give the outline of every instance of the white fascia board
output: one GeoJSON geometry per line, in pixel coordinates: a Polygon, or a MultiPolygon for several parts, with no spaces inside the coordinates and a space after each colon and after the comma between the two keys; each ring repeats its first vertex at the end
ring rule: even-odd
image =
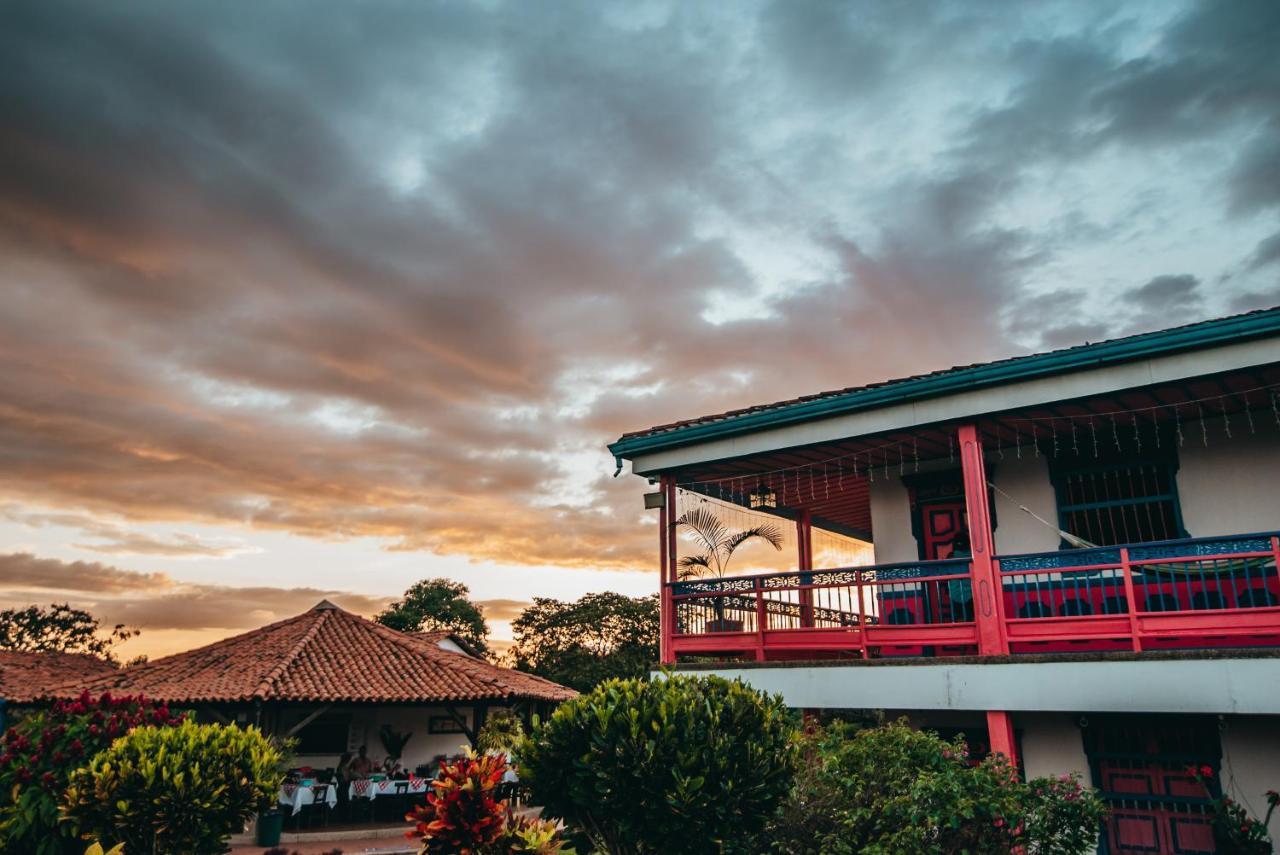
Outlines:
{"type": "Polygon", "coordinates": [[[638,455],[632,461],[632,472],[641,476],[683,466],[891,431],[1079,398],[1280,362],[1280,337],[1257,340],[997,386],[749,433],[664,451],[638,455]]]}
{"type": "Polygon", "coordinates": [[[1280,658],[1244,658],[1240,659],[1189,659],[939,665],[723,668],[708,672],[730,679],[739,679],[760,690],[781,695],[788,706],[798,708],[835,708],[974,711],[1142,712],[1280,715],[1280,658]]]}

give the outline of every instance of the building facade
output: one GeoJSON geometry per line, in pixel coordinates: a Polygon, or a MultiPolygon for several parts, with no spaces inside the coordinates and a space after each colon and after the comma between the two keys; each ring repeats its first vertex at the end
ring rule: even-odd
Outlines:
{"type": "Polygon", "coordinates": [[[609,448],[657,487],[646,504],[658,510],[664,662],[741,678],[804,709],[877,710],[946,732],[963,732],[975,748],[1014,757],[1028,776],[1076,771],[1102,790],[1113,809],[1101,846],[1106,853],[1214,852],[1204,789],[1186,770],[1193,765],[1213,769],[1212,795],[1222,791],[1262,814],[1267,790],[1280,786],[1280,500],[1280,310],[1266,310],[1163,331],[828,393],[625,434],[609,448]],[[788,532],[790,566],[760,572],[745,561],[727,573],[708,573],[698,553],[706,545],[690,530],[694,512],[715,517],[729,533],[770,525],[788,532]]]}

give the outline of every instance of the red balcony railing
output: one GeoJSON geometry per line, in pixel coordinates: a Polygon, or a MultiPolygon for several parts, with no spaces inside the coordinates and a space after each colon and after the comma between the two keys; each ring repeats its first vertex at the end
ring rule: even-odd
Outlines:
{"type": "MultiPolygon", "coordinates": [[[[1280,541],[1274,533],[1224,538],[1191,539],[1140,545],[1001,557],[998,561],[1002,595],[994,616],[1010,653],[1270,645],[1280,644],[1280,541]]],[[[676,655],[744,656],[759,659],[967,655],[978,652],[971,567],[967,561],[934,561],[678,582],[670,585],[673,635],[669,649],[676,655]]]]}

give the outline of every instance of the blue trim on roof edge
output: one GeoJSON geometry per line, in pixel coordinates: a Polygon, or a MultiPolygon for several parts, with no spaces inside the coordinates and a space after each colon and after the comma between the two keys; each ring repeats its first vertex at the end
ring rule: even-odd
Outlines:
{"type": "Polygon", "coordinates": [[[1280,307],[1066,349],[982,364],[929,376],[911,378],[823,398],[780,405],[775,408],[618,440],[607,447],[618,458],[632,459],[637,454],[654,452],[769,428],[933,397],[953,392],[1070,372],[1074,370],[1129,362],[1144,358],[1280,334],[1280,307]]]}

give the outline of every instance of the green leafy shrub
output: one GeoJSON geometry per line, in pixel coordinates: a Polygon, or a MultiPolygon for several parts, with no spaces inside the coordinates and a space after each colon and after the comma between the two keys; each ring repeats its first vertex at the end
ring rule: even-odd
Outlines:
{"type": "Polygon", "coordinates": [[[141,727],[118,739],[72,776],[64,797],[64,811],[71,826],[86,837],[124,843],[128,855],[151,853],[221,853],[229,836],[243,827],[245,820],[275,801],[282,778],[279,768],[281,753],[255,728],[186,722],[170,728],[141,727]]]}
{"type": "Polygon", "coordinates": [[[1064,774],[1059,776],[1033,779],[1025,784],[1024,817],[1020,827],[1024,851],[1030,855],[1078,855],[1096,850],[1101,824],[1107,815],[1107,808],[1095,791],[1082,785],[1078,775],[1064,774]]]}
{"type": "Polygon", "coordinates": [[[838,723],[802,738],[803,767],[794,790],[760,838],[758,850],[780,853],[874,853],[878,855],[916,855],[920,853],[1026,853],[1076,855],[1095,846],[1104,809],[1096,796],[1071,776],[1023,783],[1004,758],[991,758],[972,766],[962,740],[950,742],[901,722],[859,731],[838,723]]]}
{"type": "Polygon", "coordinates": [[[59,820],[59,800],[74,770],[86,763],[119,736],[140,725],[168,726],[181,721],[181,716],[172,714],[166,705],[135,696],[112,697],[109,693],[96,698],[85,692],[75,701],[58,701],[48,709],[29,716],[5,732],[0,750],[0,851],[55,855],[83,852],[84,845],[59,820]]]}
{"type": "Polygon", "coordinates": [[[508,802],[497,797],[498,787],[510,767],[504,754],[477,755],[472,752],[456,762],[443,764],[423,805],[416,806],[405,818],[417,824],[414,833],[421,839],[420,855],[508,855],[512,853],[532,853],[536,855],[572,855],[554,822],[515,816],[508,802]]]}
{"type": "Polygon", "coordinates": [[[596,848],[613,853],[711,853],[741,851],[743,841],[762,826],[791,788],[795,763],[793,718],[780,701],[741,684],[716,677],[674,676],[657,680],[608,680],[589,693],[562,704],[547,721],[538,725],[521,750],[521,774],[534,802],[544,806],[544,815],[563,819],[582,831],[596,848]]]}
{"type": "Polygon", "coordinates": [[[495,711],[488,718],[477,735],[477,749],[484,753],[506,752],[509,756],[519,747],[525,736],[524,729],[519,717],[509,711],[495,711]]]}

